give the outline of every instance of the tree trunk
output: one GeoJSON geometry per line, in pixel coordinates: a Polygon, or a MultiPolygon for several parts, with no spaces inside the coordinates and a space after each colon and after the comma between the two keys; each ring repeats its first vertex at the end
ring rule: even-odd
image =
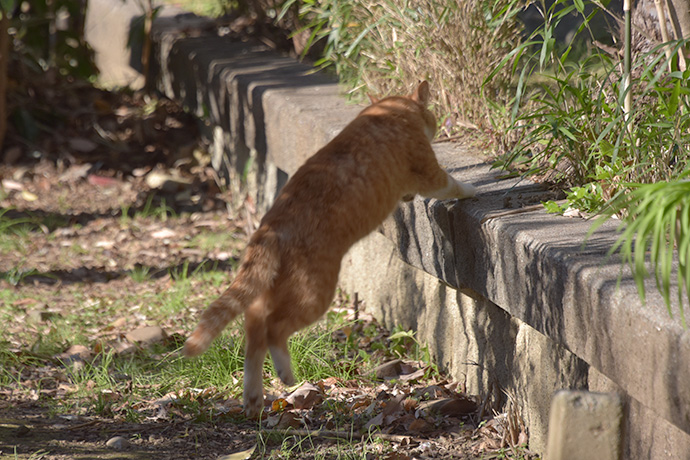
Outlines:
{"type": "Polygon", "coordinates": [[[8,69],[10,45],[9,28],[9,17],[6,11],[0,11],[1,16],[0,21],[0,153],[2,153],[2,149],[6,132],[8,116],[7,109],[7,101],[6,97],[8,77],[8,69]]]}
{"type": "Polygon", "coordinates": [[[148,0],[145,5],[144,20],[144,38],[141,61],[142,63],[142,70],[144,77],[144,91],[150,94],[152,85],[150,71],[150,65],[152,46],[152,27],[154,12],[153,0],[148,0]]]}

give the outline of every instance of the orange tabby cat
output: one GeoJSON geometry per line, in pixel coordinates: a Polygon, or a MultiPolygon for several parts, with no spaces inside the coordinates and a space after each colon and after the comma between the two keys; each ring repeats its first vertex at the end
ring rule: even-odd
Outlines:
{"type": "Polygon", "coordinates": [[[368,106],[334,139],[305,162],[287,183],[251,238],[236,276],[229,288],[204,311],[197,327],[185,343],[184,354],[192,357],[204,352],[230,321],[241,313],[245,314],[246,345],[244,371],[244,410],[249,417],[258,417],[263,407],[262,365],[268,348],[280,379],[288,385],[294,384],[287,344],[290,335],[320,318],[333,300],[342,258],[352,245],[378,227],[403,198],[416,194],[441,199],[474,197],[475,187],[457,181],[440,167],[430,144],[436,129],[435,117],[426,109],[429,99],[428,82],[422,82],[410,97],[387,97],[368,106]]]}

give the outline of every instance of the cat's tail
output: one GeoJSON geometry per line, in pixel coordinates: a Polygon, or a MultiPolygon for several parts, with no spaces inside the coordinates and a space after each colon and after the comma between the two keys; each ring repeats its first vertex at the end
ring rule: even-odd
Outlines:
{"type": "Polygon", "coordinates": [[[252,237],[236,276],[229,288],[205,310],[198,325],[185,344],[183,352],[185,356],[190,357],[196,356],[204,352],[230,321],[246,310],[257,297],[269,289],[272,285],[280,267],[280,249],[277,235],[271,230],[259,228],[252,237]]]}

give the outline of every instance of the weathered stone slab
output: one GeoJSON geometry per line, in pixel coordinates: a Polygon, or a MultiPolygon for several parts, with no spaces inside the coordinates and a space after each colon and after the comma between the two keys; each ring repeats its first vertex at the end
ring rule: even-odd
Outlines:
{"type": "MultiPolygon", "coordinates": [[[[457,175],[464,180],[480,184],[480,191],[476,199],[467,202],[445,203],[419,199],[404,205],[384,226],[384,234],[398,245],[402,260],[437,277],[455,288],[470,288],[566,348],[621,386],[623,390],[690,434],[690,385],[682,383],[690,380],[690,332],[681,328],[677,307],[674,319],[670,318],[660,296],[649,280],[647,306],[641,305],[633,279],[626,268],[619,283],[620,266],[618,257],[607,258],[607,252],[615,240],[616,222],[607,223],[582,246],[591,225],[591,221],[549,215],[542,209],[495,218],[490,217],[502,211],[499,207],[503,196],[536,193],[535,186],[506,180],[483,186],[486,172],[457,175]]],[[[445,153],[439,148],[439,158],[454,167],[472,169],[465,151],[459,149],[445,153]]]]}

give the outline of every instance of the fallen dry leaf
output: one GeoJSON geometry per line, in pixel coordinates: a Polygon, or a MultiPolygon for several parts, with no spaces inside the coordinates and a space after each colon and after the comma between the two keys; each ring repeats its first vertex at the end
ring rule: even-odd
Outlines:
{"type": "Polygon", "coordinates": [[[321,389],[308,382],[305,383],[285,398],[288,403],[293,405],[297,409],[308,409],[319,403],[323,400],[323,395],[321,389]]]}
{"type": "Polygon", "coordinates": [[[118,180],[110,177],[101,176],[93,174],[89,174],[87,178],[88,183],[94,186],[106,188],[113,188],[119,186],[122,182],[118,180]]]}
{"type": "Polygon", "coordinates": [[[125,335],[126,339],[130,342],[142,345],[149,345],[164,340],[167,336],[164,330],[159,326],[146,326],[133,330],[125,335]]]}
{"type": "Polygon", "coordinates": [[[239,452],[220,457],[219,456],[218,460],[245,460],[249,459],[252,455],[256,448],[256,444],[252,448],[239,452]]]}
{"type": "Polygon", "coordinates": [[[83,138],[72,138],[68,140],[68,144],[70,148],[79,152],[83,153],[87,153],[91,152],[97,148],[99,145],[89,139],[83,138]]]}
{"type": "Polygon", "coordinates": [[[298,428],[302,425],[301,418],[295,412],[287,411],[280,414],[278,423],[276,424],[275,428],[284,430],[290,428],[294,429],[298,428]]]}
{"type": "Polygon", "coordinates": [[[563,212],[563,216],[565,217],[574,218],[583,218],[584,216],[582,212],[578,209],[577,208],[569,207],[563,212]]]}
{"type": "Polygon", "coordinates": [[[275,400],[274,400],[271,405],[271,410],[274,412],[281,412],[287,408],[288,404],[287,400],[283,398],[279,398],[275,400]]]}
{"type": "Polygon", "coordinates": [[[422,379],[425,375],[426,371],[426,368],[422,369],[419,369],[411,373],[407,374],[402,374],[399,376],[400,380],[405,381],[409,381],[422,379]]]}
{"type": "Polygon", "coordinates": [[[403,406],[405,411],[410,411],[414,410],[417,406],[418,405],[418,401],[412,398],[407,397],[404,401],[403,399],[403,406]]]}
{"type": "Polygon", "coordinates": [[[419,418],[421,419],[416,419],[412,422],[408,428],[409,431],[413,432],[422,433],[426,433],[431,431],[435,428],[423,419],[419,418]]]}
{"type": "Polygon", "coordinates": [[[3,179],[1,183],[3,189],[10,191],[19,191],[23,190],[23,185],[19,182],[9,179],[3,179]]]}
{"type": "Polygon", "coordinates": [[[100,391],[100,396],[102,400],[108,402],[112,402],[117,401],[121,399],[121,395],[117,392],[109,389],[104,389],[100,391]]]}
{"type": "Polygon", "coordinates": [[[381,413],[376,416],[368,421],[364,426],[364,430],[368,431],[370,429],[374,427],[378,427],[382,425],[383,423],[384,417],[383,413],[381,413]]]}
{"type": "Polygon", "coordinates": [[[79,361],[84,362],[90,361],[94,357],[91,351],[88,347],[81,345],[74,345],[70,347],[64,352],[56,355],[55,354],[55,358],[61,361],[63,364],[68,365],[79,361]]]}
{"type": "Polygon", "coordinates": [[[386,379],[395,378],[399,376],[402,370],[402,359],[395,359],[384,363],[374,368],[372,372],[376,377],[378,379],[382,380],[386,379]]]}
{"type": "Polygon", "coordinates": [[[38,196],[37,195],[26,190],[22,190],[21,193],[21,197],[24,201],[31,202],[38,200],[38,196]]]}
{"type": "Polygon", "coordinates": [[[176,236],[176,233],[172,230],[168,228],[163,228],[159,230],[151,233],[151,236],[156,239],[160,239],[171,238],[176,236]]]}

